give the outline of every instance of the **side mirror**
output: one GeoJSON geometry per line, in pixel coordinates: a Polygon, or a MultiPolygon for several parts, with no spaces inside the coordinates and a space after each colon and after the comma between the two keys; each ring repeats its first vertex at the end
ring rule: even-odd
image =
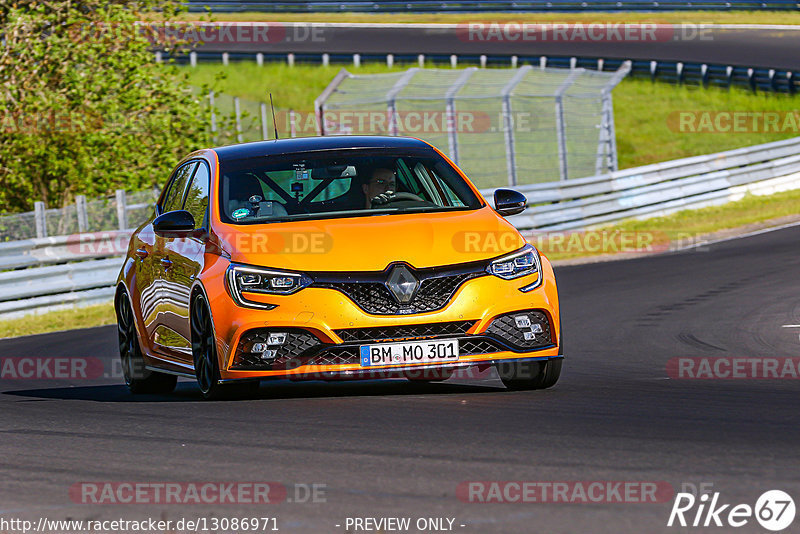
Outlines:
{"type": "Polygon", "coordinates": [[[494,202],[496,211],[503,216],[507,216],[519,214],[527,208],[527,198],[522,194],[514,190],[504,189],[497,189],[494,193],[494,202]]]}
{"type": "Polygon", "coordinates": [[[154,232],[160,236],[169,237],[184,237],[195,229],[195,222],[194,218],[190,212],[183,210],[175,210],[163,214],[156,218],[153,223],[154,232]]]}

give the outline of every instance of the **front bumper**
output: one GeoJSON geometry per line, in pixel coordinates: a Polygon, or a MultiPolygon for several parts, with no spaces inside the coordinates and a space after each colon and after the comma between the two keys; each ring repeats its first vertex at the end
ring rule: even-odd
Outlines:
{"type": "Polygon", "coordinates": [[[552,268],[546,259],[542,258],[542,283],[536,290],[525,292],[519,290],[536,281],[538,274],[508,281],[489,275],[467,280],[456,291],[447,305],[437,311],[405,315],[374,315],[367,313],[342,292],[331,288],[310,287],[286,296],[258,296],[263,302],[278,306],[270,311],[240,307],[234,303],[225,288],[224,262],[205,272],[202,281],[211,305],[217,341],[221,379],[225,381],[259,378],[361,378],[398,376],[410,370],[492,364],[500,361],[539,360],[561,357],[559,348],[560,330],[557,292],[552,268]],[[461,349],[459,360],[436,364],[424,363],[361,367],[358,356],[358,347],[375,342],[458,338],[461,349]],[[256,336],[270,332],[287,332],[292,349],[266,363],[246,351],[247,344],[267,338],[256,336]],[[546,320],[547,342],[533,345],[522,342],[520,330],[514,339],[513,313],[534,312],[546,320]],[[498,328],[498,319],[503,318],[508,331],[498,328]]]}

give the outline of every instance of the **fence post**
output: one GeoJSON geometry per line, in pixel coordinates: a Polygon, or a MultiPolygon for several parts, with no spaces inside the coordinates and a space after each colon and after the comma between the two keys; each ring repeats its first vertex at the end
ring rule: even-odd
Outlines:
{"type": "Polygon", "coordinates": [[[581,75],[584,69],[576,69],[565,79],[555,93],[555,121],[558,149],[559,170],[560,180],[568,180],[568,155],[566,143],[566,128],[563,98],[566,91],[572,84],[577,76],[581,75]]]}
{"type": "Polygon", "coordinates": [[[76,206],[78,225],[78,229],[79,233],[83,233],[88,232],[88,222],[87,203],[85,195],[76,195],[76,206]]]}
{"type": "Polygon", "coordinates": [[[234,103],[235,117],[237,137],[237,142],[242,144],[243,140],[242,129],[240,107],[240,101],[239,97],[234,97],[234,103]]]}
{"type": "Polygon", "coordinates": [[[216,139],[217,125],[215,112],[214,105],[214,91],[210,89],[209,94],[210,109],[211,111],[210,123],[212,138],[213,142],[216,143],[216,139]]]}
{"type": "Polygon", "coordinates": [[[118,230],[125,230],[129,228],[127,213],[127,199],[125,190],[119,189],[115,192],[116,200],[116,206],[118,222],[118,230]]]}
{"type": "Polygon", "coordinates": [[[47,228],[46,221],[45,206],[44,202],[36,201],[34,205],[35,211],[35,222],[36,232],[37,238],[47,237],[47,228]]]}
{"type": "Polygon", "coordinates": [[[509,185],[513,186],[517,184],[514,130],[513,132],[514,123],[512,113],[510,97],[512,92],[515,87],[531,69],[531,65],[527,65],[520,68],[503,88],[501,92],[502,102],[503,126],[504,139],[506,150],[506,159],[509,185]]]}

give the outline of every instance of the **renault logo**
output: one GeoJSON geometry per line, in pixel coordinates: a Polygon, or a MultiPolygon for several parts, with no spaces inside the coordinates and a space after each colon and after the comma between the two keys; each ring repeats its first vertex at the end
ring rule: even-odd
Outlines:
{"type": "Polygon", "coordinates": [[[399,265],[392,268],[386,283],[387,287],[399,303],[406,304],[412,301],[419,286],[419,282],[407,267],[403,265],[399,265]]]}

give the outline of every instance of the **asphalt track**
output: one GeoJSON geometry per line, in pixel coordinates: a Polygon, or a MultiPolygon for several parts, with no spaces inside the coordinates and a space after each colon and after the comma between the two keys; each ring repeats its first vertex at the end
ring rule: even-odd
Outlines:
{"type": "MultiPolygon", "coordinates": [[[[193,383],[183,380],[173,395],[132,397],[115,377],[92,380],[2,380],[0,393],[0,518],[86,518],[277,517],[281,532],[345,533],[345,517],[455,517],[455,532],[665,532],[671,503],[559,504],[481,504],[461,502],[455,488],[463,481],[665,481],[678,491],[684,483],[711,483],[724,502],[753,504],[763,491],[779,488],[800,499],[799,380],[669,380],[666,363],[677,356],[797,357],[799,331],[782,325],[800,325],[800,226],[707,246],[703,249],[623,261],[559,268],[557,272],[563,308],[566,359],[561,381],[551,391],[506,392],[494,378],[458,384],[414,385],[403,381],[346,383],[263,383],[258,399],[204,403],[193,383]],[[255,505],[78,505],[68,497],[69,487],[80,481],[269,481],[326,484],[326,502],[255,505]]],[[[1,357],[101,357],[109,370],[117,356],[113,326],[1,341],[1,357]]],[[[738,532],[766,532],[752,521],[738,532]]]]}
{"type": "Polygon", "coordinates": [[[222,35],[214,42],[208,41],[197,50],[207,52],[218,52],[340,54],[453,54],[511,56],[566,56],[694,62],[738,66],[783,69],[800,69],[800,28],[764,27],[701,26],[695,23],[656,32],[654,39],[617,40],[611,32],[607,40],[593,41],[589,39],[557,38],[542,42],[523,38],[520,30],[509,26],[510,37],[490,38],[489,28],[470,37],[466,24],[474,21],[466,18],[462,25],[410,24],[365,24],[287,23],[274,30],[270,39],[260,40],[245,32],[241,38],[224,39],[222,35]],[[479,40],[476,35],[488,39],[479,40]]]}

